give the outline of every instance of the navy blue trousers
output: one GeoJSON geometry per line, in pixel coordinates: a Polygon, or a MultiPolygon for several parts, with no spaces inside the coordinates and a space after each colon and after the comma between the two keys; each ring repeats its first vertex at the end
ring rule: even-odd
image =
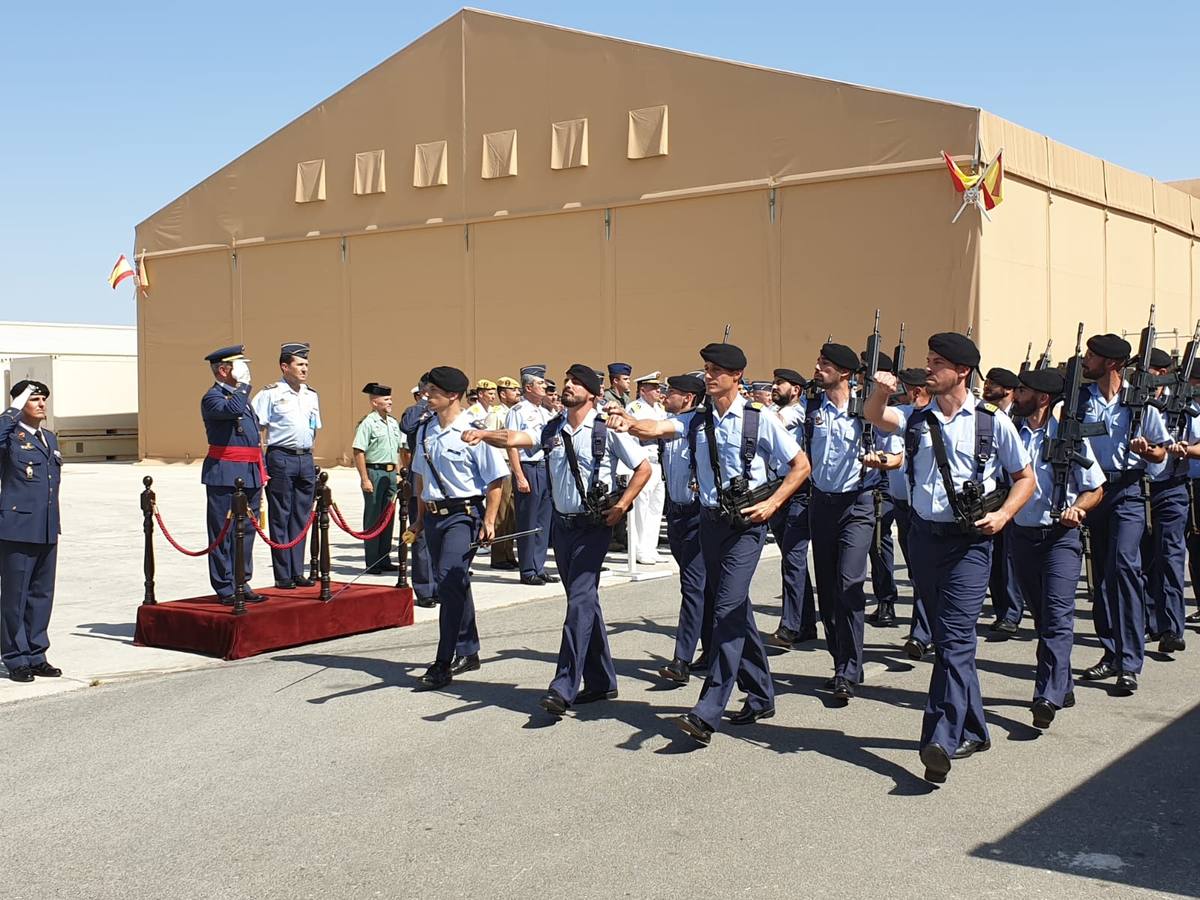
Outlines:
{"type": "Polygon", "coordinates": [[[865,591],[868,557],[873,536],[874,514],[872,493],[869,489],[840,493],[826,493],[814,488],[811,503],[814,560],[819,608],[828,648],[833,660],[835,676],[843,676],[855,684],[862,682],[862,662],[864,630],[865,591]]]}
{"type": "MultiPolygon", "coordinates": [[[[234,593],[233,554],[235,535],[235,524],[231,522],[229,530],[224,540],[212,550],[208,557],[210,582],[217,596],[222,600],[232,598],[234,593]]],[[[232,499],[236,489],[234,487],[206,485],[207,503],[207,530],[209,543],[213,542],[223,529],[232,505],[232,499]]],[[[247,520],[244,543],[245,579],[248,586],[253,573],[253,545],[256,535],[252,524],[247,520]]],[[[245,489],[250,509],[257,519],[260,511],[262,488],[245,489]]]]}
{"type": "Polygon", "coordinates": [[[1135,482],[1106,494],[1100,504],[1088,513],[1086,522],[1091,532],[1094,570],[1097,574],[1093,610],[1095,631],[1104,649],[1103,660],[1111,663],[1121,672],[1140,673],[1144,658],[1145,609],[1141,570],[1141,541],[1145,528],[1145,511],[1139,483],[1135,482]]]}
{"type": "Polygon", "coordinates": [[[796,632],[815,630],[817,618],[814,590],[808,564],[808,559],[811,533],[809,507],[809,490],[803,487],[769,520],[769,526],[781,553],[781,569],[783,597],[780,625],[796,632]]]}
{"type": "Polygon", "coordinates": [[[699,501],[687,506],[681,506],[668,499],[665,506],[668,543],[673,557],[679,567],[681,603],[674,654],[674,658],[692,662],[698,642],[704,653],[711,647],[714,613],[714,595],[707,583],[705,565],[700,543],[700,506],[699,501]]]}
{"type": "MultiPolygon", "coordinates": [[[[898,592],[894,575],[894,545],[892,531],[896,518],[895,504],[889,492],[880,489],[881,508],[879,525],[880,533],[879,547],[876,551],[873,535],[869,549],[870,571],[873,594],[877,602],[895,604],[898,599],[898,592]]],[[[874,498],[872,494],[872,515],[874,515],[874,498]]]]}
{"type": "Polygon", "coordinates": [[[1008,528],[993,537],[993,549],[989,589],[993,610],[996,620],[1019,624],[1022,618],[1025,604],[1014,569],[1014,565],[1009,548],[1008,528]]]}
{"type": "MultiPolygon", "coordinates": [[[[417,538],[409,548],[409,571],[410,583],[416,597],[420,599],[429,599],[437,596],[431,560],[425,531],[423,527],[417,538]]],[[[418,511],[419,499],[414,496],[408,502],[408,523],[415,523],[418,511]]]]}
{"type": "Polygon", "coordinates": [[[701,510],[700,539],[708,582],[714,586],[714,626],[708,674],[692,712],[716,730],[736,684],[747,693],[747,704],[751,709],[760,710],[774,706],[774,690],[766,655],[749,597],[749,587],[765,544],[766,524],[739,530],[721,521],[712,510],[701,510]]]}
{"type": "Polygon", "coordinates": [[[935,655],[920,739],[921,747],[935,742],[951,753],[965,740],[983,741],[988,739],[976,662],[976,624],[983,607],[990,571],[992,544],[991,539],[964,535],[935,535],[931,524],[915,514],[911,516],[909,536],[910,563],[930,617],[935,655]]]}
{"type": "Polygon", "coordinates": [[[1193,530],[1193,523],[1200,521],[1200,509],[1192,509],[1192,504],[1200,500],[1200,479],[1193,479],[1189,486],[1189,519],[1186,526],[1186,541],[1189,571],[1193,590],[1193,597],[1200,610],[1200,530],[1193,530]]]}
{"type": "Polygon", "coordinates": [[[910,525],[912,514],[911,507],[907,500],[894,499],[893,503],[900,547],[904,556],[910,583],[913,607],[908,636],[929,647],[932,643],[932,632],[927,611],[914,573],[909,550],[910,525]]]}
{"type": "Polygon", "coordinates": [[[1182,636],[1185,632],[1185,606],[1184,595],[1189,509],[1188,489],[1186,478],[1152,483],[1150,487],[1153,527],[1144,531],[1141,552],[1146,603],[1146,619],[1148,630],[1154,634],[1171,633],[1182,636]]]}
{"type": "MultiPolygon", "coordinates": [[[[611,528],[586,524],[580,520],[567,520],[555,513],[553,536],[555,559],[568,600],[555,676],[549,687],[570,703],[574,701],[582,686],[589,690],[604,692],[617,690],[617,678],[609,646],[598,593],[600,572],[611,538],[611,528]]],[[[527,557],[520,554],[522,566],[527,557]]]]}
{"type": "Polygon", "coordinates": [[[455,655],[467,656],[478,653],[480,648],[470,581],[470,566],[476,552],[468,546],[477,539],[480,530],[481,512],[477,507],[467,512],[458,512],[443,516],[426,513],[423,519],[423,531],[426,535],[434,577],[435,593],[439,600],[439,638],[436,661],[449,666],[455,655]]]}
{"type": "Polygon", "coordinates": [[[1010,524],[1002,533],[1008,534],[1008,546],[1020,592],[1032,616],[1038,638],[1036,657],[1037,663],[1033,699],[1043,698],[1061,709],[1065,695],[1073,690],[1071,663],[1075,616],[1075,600],[1082,564],[1082,543],[1079,530],[1058,525],[1047,527],[1024,527],[1010,524]]]}
{"type": "Polygon", "coordinates": [[[513,493],[515,498],[517,531],[525,531],[540,527],[541,533],[520,538],[516,540],[520,573],[524,577],[544,574],[546,559],[551,537],[552,506],[545,460],[535,463],[522,462],[522,471],[530,487],[530,493],[518,492],[514,482],[513,493]]]}
{"type": "Polygon", "coordinates": [[[46,661],[46,651],[49,647],[48,630],[54,595],[58,543],[37,543],[0,541],[0,659],[10,671],[21,666],[36,666],[46,661]]]}
{"type": "MultiPolygon", "coordinates": [[[[269,514],[269,529],[272,540],[277,543],[288,543],[300,533],[312,512],[316,481],[315,467],[311,453],[299,456],[277,450],[267,449],[266,464],[269,480],[266,490],[269,514]]],[[[276,582],[286,583],[304,575],[307,541],[301,541],[293,548],[283,551],[272,549],[272,565],[276,582]]]]}

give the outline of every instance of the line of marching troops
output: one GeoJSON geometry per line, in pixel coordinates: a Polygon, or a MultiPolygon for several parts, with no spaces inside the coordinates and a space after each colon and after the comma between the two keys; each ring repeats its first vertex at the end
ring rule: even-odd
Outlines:
{"type": "MultiPolygon", "coordinates": [[[[365,498],[384,509],[397,467],[411,465],[413,512],[408,540],[428,554],[414,557],[414,580],[421,603],[440,603],[438,650],[420,686],[434,690],[481,665],[469,573],[475,552],[497,537],[520,532],[516,562],[497,540],[492,564],[520,568],[522,583],[547,584],[546,551],[551,545],[568,604],[556,672],[539,705],[557,717],[579,704],[617,697],[618,687],[599,602],[599,578],[615,525],[645,503],[630,551],[643,559],[656,551],[660,509],[680,575],[681,608],[673,657],[659,674],[679,686],[704,673],[698,701],[677,725],[700,745],[710,743],[736,685],[747,695],[728,723],[743,726],[774,715],[775,699],[766,646],[788,649],[816,638],[819,619],[834,669],[826,685],[837,704],[849,703],[863,679],[864,624],[894,625],[893,522],[912,575],[914,610],[904,651],[915,660],[932,654],[932,671],[919,748],[927,779],[943,782],[953,762],[990,748],[975,664],[976,626],[990,587],[999,638],[1013,632],[1027,608],[1039,636],[1031,715],[1042,730],[1074,702],[1071,662],[1076,597],[1087,541],[1094,627],[1104,653],[1080,678],[1114,681],[1114,694],[1136,691],[1149,636],[1165,654],[1185,649],[1184,587],[1193,476],[1200,476],[1200,422],[1192,407],[1194,351],[1174,376],[1170,356],[1143,348],[1132,370],[1130,344],[1117,334],[1094,335],[1065,368],[990,369],[976,398],[980,353],[969,336],[947,332],[930,336],[924,368],[902,369],[875,345],[863,353],[831,340],[821,346],[811,379],[781,367],[770,382],[744,382],[748,359],[736,345],[715,342],[699,350],[702,369],[661,380],[656,373],[634,381],[630,366],[615,363],[605,372],[575,363],[550,395],[544,366],[527,366],[519,377],[472,385],[462,370],[438,365],[424,375],[400,421],[390,416],[390,387],[367,384],[372,411],[360,422],[354,445],[365,498]],[[748,589],[769,529],[781,551],[783,610],[778,630],[764,637],[756,626],[748,589]],[[1155,388],[1139,404],[1129,380],[1155,388]],[[878,606],[865,616],[868,577],[878,606]],[[1189,403],[1165,403],[1172,391],[1189,403]]],[[[311,507],[311,495],[293,491],[311,469],[311,438],[321,422],[314,392],[306,388],[307,346],[285,345],[280,364],[284,380],[249,399],[249,368],[239,346],[209,355],[216,381],[202,402],[210,447],[203,478],[209,490],[210,537],[218,535],[236,476],[254,493],[265,475],[275,540],[295,534],[311,507]],[[275,419],[307,426],[275,432],[275,419]]],[[[229,540],[211,561],[214,587],[222,601],[232,601],[229,540]]],[[[290,564],[274,552],[276,587],[304,584],[300,552],[290,564]]],[[[391,537],[367,546],[367,566],[387,568],[391,537]]]]}

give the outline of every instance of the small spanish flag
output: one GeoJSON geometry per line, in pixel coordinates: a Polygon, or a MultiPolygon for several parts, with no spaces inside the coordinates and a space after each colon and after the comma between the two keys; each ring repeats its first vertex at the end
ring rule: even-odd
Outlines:
{"type": "Polygon", "coordinates": [[[129,262],[124,254],[120,255],[108,277],[108,282],[111,288],[115,289],[124,279],[136,275],[134,267],[129,262]]]}
{"type": "Polygon", "coordinates": [[[993,209],[1003,201],[1003,166],[1002,157],[1003,149],[1001,149],[983,173],[982,180],[982,191],[985,208],[989,210],[993,209]]]}
{"type": "Polygon", "coordinates": [[[960,168],[951,156],[949,156],[943,149],[942,156],[944,161],[950,173],[956,191],[962,193],[974,186],[979,179],[979,175],[969,175],[960,168]]]}

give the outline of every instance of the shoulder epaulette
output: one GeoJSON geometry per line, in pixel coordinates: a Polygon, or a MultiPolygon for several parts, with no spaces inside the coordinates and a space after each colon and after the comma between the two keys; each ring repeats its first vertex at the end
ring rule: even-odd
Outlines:
{"type": "Polygon", "coordinates": [[[977,409],[990,414],[994,415],[1000,411],[999,406],[987,401],[980,401],[977,405],[977,409]]]}
{"type": "Polygon", "coordinates": [[[760,410],[764,409],[764,405],[758,401],[751,401],[748,405],[752,408],[757,409],[755,410],[760,410]]]}

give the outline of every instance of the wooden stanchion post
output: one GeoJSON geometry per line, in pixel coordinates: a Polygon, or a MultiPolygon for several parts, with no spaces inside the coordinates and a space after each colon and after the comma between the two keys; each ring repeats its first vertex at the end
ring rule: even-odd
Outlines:
{"type": "MultiPolygon", "coordinates": [[[[311,529],[310,548],[310,560],[309,579],[315,582],[320,579],[320,568],[321,536],[319,522],[315,522],[311,529]]],[[[318,466],[316,473],[318,486],[314,494],[314,509],[319,510],[321,494],[320,489],[328,477],[318,466]]]]}
{"type": "Polygon", "coordinates": [[[324,602],[332,599],[330,572],[330,557],[329,534],[331,498],[331,490],[328,484],[328,474],[322,471],[318,487],[320,498],[318,510],[321,546],[320,551],[320,579],[321,587],[319,599],[324,602]]]}
{"type": "Polygon", "coordinates": [[[155,590],[155,561],[153,544],[154,522],[154,511],[156,496],[152,488],[153,480],[151,476],[145,476],[143,480],[144,489],[141,495],[141,508],[143,515],[144,545],[144,594],[143,605],[156,605],[155,590]]]}
{"type": "Polygon", "coordinates": [[[234,615],[239,616],[246,614],[245,540],[248,506],[243,479],[237,478],[235,482],[235,491],[233,496],[231,509],[234,519],[233,527],[234,535],[233,561],[234,575],[234,615]]]}
{"type": "Polygon", "coordinates": [[[411,486],[405,469],[400,468],[398,476],[396,499],[398,530],[398,538],[396,551],[398,573],[396,587],[401,588],[409,588],[408,567],[408,559],[409,547],[403,538],[408,524],[408,496],[411,492],[411,486]]]}

